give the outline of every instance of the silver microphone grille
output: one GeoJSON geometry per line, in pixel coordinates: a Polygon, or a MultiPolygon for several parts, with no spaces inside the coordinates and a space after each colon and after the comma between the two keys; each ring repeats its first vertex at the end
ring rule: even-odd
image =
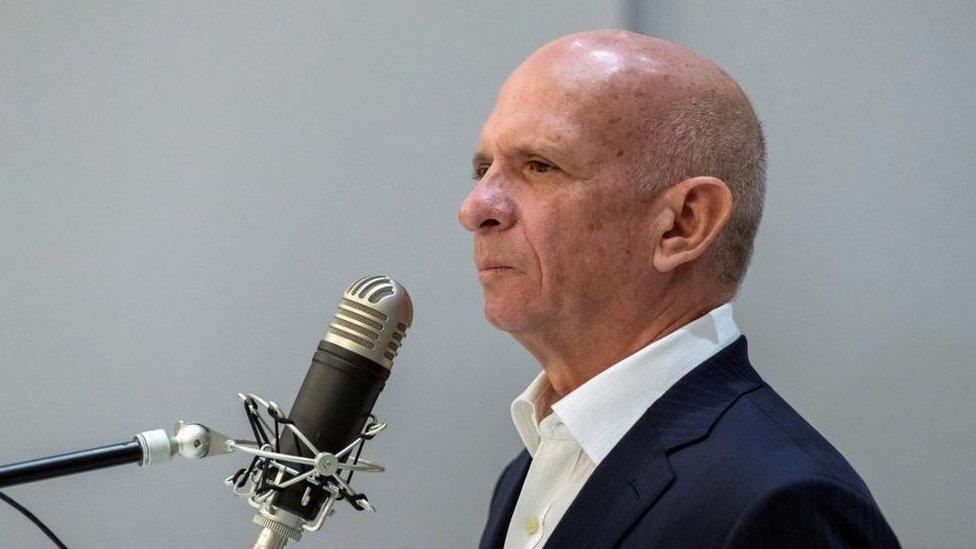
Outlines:
{"type": "Polygon", "coordinates": [[[346,290],[324,339],[367,358],[389,369],[401,345],[407,329],[411,324],[413,312],[411,299],[403,286],[388,276],[382,275],[374,275],[361,278],[351,284],[346,290]]]}

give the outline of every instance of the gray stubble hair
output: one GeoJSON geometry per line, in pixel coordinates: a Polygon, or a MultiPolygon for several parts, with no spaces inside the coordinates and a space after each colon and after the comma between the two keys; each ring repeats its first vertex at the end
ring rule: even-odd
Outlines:
{"type": "Polygon", "coordinates": [[[766,174],[766,153],[762,127],[748,99],[735,100],[716,94],[711,96],[695,96],[676,101],[665,107],[663,116],[657,116],[647,124],[646,140],[636,160],[635,175],[638,187],[643,196],[653,196],[686,179],[698,176],[713,176],[729,185],[733,200],[733,208],[726,226],[713,243],[708,253],[717,265],[717,279],[734,293],[744,278],[752,255],[754,242],[763,211],[766,174]]]}

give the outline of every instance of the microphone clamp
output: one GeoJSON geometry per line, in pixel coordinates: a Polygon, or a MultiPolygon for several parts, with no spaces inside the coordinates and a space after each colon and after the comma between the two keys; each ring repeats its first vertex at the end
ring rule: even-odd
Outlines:
{"type": "Polygon", "coordinates": [[[251,393],[240,395],[256,441],[226,440],[228,451],[245,453],[254,456],[250,465],[239,470],[224,481],[232,490],[235,495],[244,499],[257,511],[253,522],[265,528],[254,548],[281,548],[288,539],[299,541],[303,532],[317,531],[332,513],[337,502],[345,500],[356,510],[376,512],[365,494],[355,491],[350,484],[353,472],[374,473],[384,472],[384,467],[360,457],[366,441],[374,437],[386,428],[386,424],[378,422],[372,413],[359,436],[336,454],[319,451],[309,439],[281,410],[276,404],[251,393]],[[275,505],[275,497],[281,490],[297,484],[305,484],[302,505],[307,505],[316,492],[322,492],[324,503],[313,520],[308,520],[275,505]],[[282,453],[279,448],[285,436],[295,436],[300,443],[298,455],[282,453]]]}
{"type": "Polygon", "coordinates": [[[159,429],[138,433],[135,437],[142,451],[142,458],[138,465],[145,467],[168,461],[176,454],[188,459],[199,459],[211,456],[232,453],[231,444],[246,444],[250,441],[232,439],[212,429],[201,424],[183,421],[179,421],[174,425],[172,436],[165,429],[159,429]]]}

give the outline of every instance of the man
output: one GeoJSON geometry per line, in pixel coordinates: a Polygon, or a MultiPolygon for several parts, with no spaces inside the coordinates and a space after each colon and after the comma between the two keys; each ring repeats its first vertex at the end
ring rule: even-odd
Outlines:
{"type": "Polygon", "coordinates": [[[492,497],[481,548],[720,547],[898,547],[897,541],[862,481],[838,452],[768,387],[749,364],[745,342],[734,322],[730,303],[745,273],[762,210],[765,156],[761,127],[746,96],[730,76],[705,59],[662,40],[622,31],[593,31],[567,36],[544,46],[518,67],[501,89],[496,106],[484,126],[473,161],[476,184],[459,209],[460,223],[474,234],[474,253],[488,321],[513,335],[540,363],[543,371],[512,405],[513,420],[526,448],[503,472],[492,497]]]}

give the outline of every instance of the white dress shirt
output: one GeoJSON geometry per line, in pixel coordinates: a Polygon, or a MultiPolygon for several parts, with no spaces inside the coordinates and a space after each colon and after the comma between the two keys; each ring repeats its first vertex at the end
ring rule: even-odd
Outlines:
{"type": "Polygon", "coordinates": [[[731,303],[726,303],[663,338],[652,343],[608,368],[553,404],[552,413],[544,417],[546,402],[551,402],[554,391],[544,372],[540,373],[524,392],[513,401],[511,409],[515,427],[533,459],[522,487],[506,536],[505,549],[542,548],[592,472],[655,401],[688,372],[737,339],[741,335],[733,319],[731,303]]]}

